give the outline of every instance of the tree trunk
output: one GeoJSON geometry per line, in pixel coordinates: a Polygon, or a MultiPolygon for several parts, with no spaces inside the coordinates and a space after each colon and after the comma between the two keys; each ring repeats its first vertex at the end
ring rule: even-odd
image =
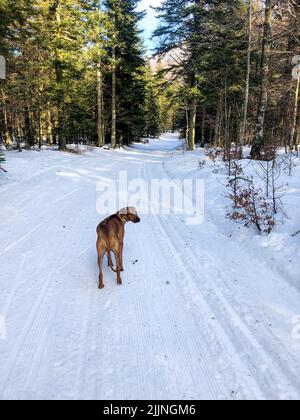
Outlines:
{"type": "Polygon", "coordinates": [[[48,104],[49,108],[47,111],[47,140],[48,144],[53,144],[53,132],[52,121],[50,107],[50,103],[49,105],[48,104]]]}
{"type": "Polygon", "coordinates": [[[61,62],[57,60],[56,65],[56,81],[59,87],[58,91],[59,89],[57,100],[57,110],[58,116],[57,129],[57,133],[59,149],[60,151],[66,150],[66,139],[64,133],[63,123],[64,119],[64,94],[62,91],[62,77],[61,62]]]}
{"type": "MultiPolygon", "coordinates": [[[[102,148],[105,144],[104,120],[103,115],[104,106],[103,105],[103,76],[101,66],[101,57],[99,57],[99,62],[97,65],[97,124],[98,146],[102,148]]],[[[99,14],[101,11],[101,0],[99,0],[98,4],[98,8],[99,14]]],[[[97,43],[100,44],[101,40],[101,39],[100,35],[97,40],[97,43]]],[[[101,28],[101,20],[99,20],[99,28],[101,28]]]]}
{"type": "Polygon", "coordinates": [[[292,126],[290,142],[290,149],[292,150],[295,144],[295,136],[297,127],[298,107],[299,96],[300,82],[300,73],[299,76],[296,82],[295,102],[294,106],[293,115],[292,126]]]}
{"type": "MultiPolygon", "coordinates": [[[[64,119],[64,101],[63,82],[63,78],[61,58],[60,57],[58,51],[56,51],[55,64],[55,68],[56,82],[58,87],[57,102],[57,113],[58,117],[57,126],[57,134],[58,140],[59,150],[66,150],[66,139],[64,133],[63,123],[64,119]]],[[[58,35],[60,35],[61,27],[61,19],[60,4],[60,0],[56,0],[55,5],[55,17],[57,25],[57,29],[58,35]]]]}
{"type": "Polygon", "coordinates": [[[43,148],[42,147],[43,134],[42,125],[42,117],[40,109],[39,108],[38,115],[38,137],[39,149],[43,148]]]}
{"type": "Polygon", "coordinates": [[[220,98],[219,101],[218,105],[216,118],[215,122],[214,137],[214,146],[220,147],[221,145],[221,132],[222,114],[222,98],[220,98]]]}
{"type": "Polygon", "coordinates": [[[30,109],[29,105],[27,105],[24,112],[25,128],[25,133],[26,141],[29,147],[33,147],[35,145],[35,141],[32,124],[32,121],[30,113],[30,109]]]}
{"type": "Polygon", "coordinates": [[[265,14],[263,36],[262,43],[261,66],[261,81],[260,98],[259,105],[255,139],[252,147],[251,154],[251,159],[261,159],[261,152],[264,146],[265,142],[265,120],[266,112],[268,104],[268,92],[269,72],[270,52],[271,44],[272,26],[273,0],[265,0],[265,14]]]}
{"type": "Polygon", "coordinates": [[[204,147],[205,145],[205,133],[206,117],[206,109],[207,108],[203,107],[202,116],[202,120],[201,137],[201,146],[204,147]]]}
{"type": "Polygon", "coordinates": [[[194,151],[196,147],[195,146],[196,125],[197,105],[197,101],[194,97],[191,101],[189,111],[189,122],[188,141],[188,148],[190,151],[194,151]]]}
{"type": "Polygon", "coordinates": [[[188,146],[189,136],[189,114],[188,103],[186,103],[185,108],[186,124],[186,143],[188,146]]]}
{"type": "Polygon", "coordinates": [[[1,88],[2,103],[3,109],[4,133],[5,139],[5,145],[9,147],[13,146],[12,145],[12,139],[11,132],[9,126],[9,120],[7,108],[6,98],[1,88]]]}
{"type": "Polygon", "coordinates": [[[98,145],[99,147],[103,147],[105,143],[104,134],[103,110],[103,78],[101,69],[101,65],[99,62],[97,70],[97,125],[98,145]]]}
{"type": "MultiPolygon", "coordinates": [[[[299,152],[299,148],[298,146],[300,143],[300,124],[297,125],[296,134],[296,141],[297,149],[297,153],[299,152]]],[[[297,155],[298,157],[298,154],[297,155]]]]}
{"type": "Polygon", "coordinates": [[[113,148],[116,148],[117,143],[116,132],[116,123],[117,119],[116,112],[116,47],[114,46],[112,50],[112,94],[111,103],[112,111],[111,109],[112,114],[111,119],[112,117],[111,128],[111,144],[113,148]]]}
{"type": "MultiPolygon", "coordinates": [[[[196,138],[196,131],[197,109],[198,102],[194,92],[197,90],[197,80],[196,67],[195,63],[197,62],[197,54],[195,50],[193,44],[191,53],[192,57],[192,65],[193,69],[191,71],[190,87],[192,92],[192,97],[190,100],[188,114],[189,125],[188,136],[188,149],[193,152],[196,148],[195,144],[196,138]]],[[[193,29],[196,34],[198,30],[198,19],[195,11],[194,18],[194,27],[193,29]]],[[[199,7],[200,3],[200,0],[195,0],[196,7],[199,7]]]]}
{"type": "Polygon", "coordinates": [[[252,0],[249,0],[249,35],[248,44],[247,65],[246,86],[245,94],[244,111],[242,127],[241,131],[240,146],[243,146],[245,143],[245,139],[247,124],[248,115],[249,99],[250,85],[251,63],[252,41],[252,0]]]}

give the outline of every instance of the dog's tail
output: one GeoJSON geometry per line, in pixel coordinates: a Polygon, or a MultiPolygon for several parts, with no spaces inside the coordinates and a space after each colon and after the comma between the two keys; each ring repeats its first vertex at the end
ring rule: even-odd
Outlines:
{"type": "Polygon", "coordinates": [[[117,273],[117,272],[114,268],[111,256],[111,251],[109,250],[107,251],[108,259],[108,263],[109,263],[108,265],[111,269],[113,272],[117,273]]]}

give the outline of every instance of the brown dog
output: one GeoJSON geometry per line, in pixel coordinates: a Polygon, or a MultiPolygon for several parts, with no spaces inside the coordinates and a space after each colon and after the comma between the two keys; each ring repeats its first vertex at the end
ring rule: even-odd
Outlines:
{"type": "Polygon", "coordinates": [[[123,247],[125,232],[125,224],[128,222],[139,223],[140,219],[135,208],[131,207],[128,207],[121,210],[117,213],[109,217],[99,224],[97,228],[97,236],[98,234],[97,244],[99,272],[99,289],[104,288],[103,279],[103,260],[105,253],[107,253],[108,259],[108,265],[113,271],[117,273],[117,283],[122,285],[122,280],[120,275],[120,271],[124,271],[123,266],[123,247]],[[111,251],[114,252],[116,260],[116,271],[114,268],[111,255],[111,251]]]}

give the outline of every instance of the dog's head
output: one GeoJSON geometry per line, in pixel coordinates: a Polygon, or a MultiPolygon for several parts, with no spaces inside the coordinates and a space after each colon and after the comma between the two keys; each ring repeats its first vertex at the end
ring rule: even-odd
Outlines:
{"type": "Polygon", "coordinates": [[[118,212],[119,216],[127,222],[138,223],[141,221],[137,213],[137,210],[133,207],[128,207],[124,208],[118,212]]]}

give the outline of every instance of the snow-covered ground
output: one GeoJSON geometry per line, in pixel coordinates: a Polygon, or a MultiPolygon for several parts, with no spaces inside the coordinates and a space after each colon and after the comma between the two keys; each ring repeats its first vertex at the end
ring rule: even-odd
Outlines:
{"type": "Polygon", "coordinates": [[[296,318],[300,313],[300,235],[292,236],[299,228],[300,165],[296,167],[284,200],[288,216],[268,238],[225,219],[227,202],[222,171],[216,172],[202,151],[184,154],[179,150],[180,142],[175,135],[167,135],[160,139],[122,151],[90,150],[82,156],[46,150],[7,153],[7,174],[0,174],[0,232],[1,238],[0,261],[0,398],[7,399],[300,399],[300,336],[296,318]],[[117,287],[114,274],[105,268],[105,289],[97,290],[96,234],[95,229],[101,218],[96,209],[97,193],[96,182],[119,178],[119,171],[128,171],[129,180],[140,176],[149,182],[154,178],[205,178],[205,220],[200,226],[187,226],[180,215],[142,215],[142,224],[127,226],[125,257],[124,286],[117,287]],[[207,163],[200,167],[199,160],[207,163]]]}

